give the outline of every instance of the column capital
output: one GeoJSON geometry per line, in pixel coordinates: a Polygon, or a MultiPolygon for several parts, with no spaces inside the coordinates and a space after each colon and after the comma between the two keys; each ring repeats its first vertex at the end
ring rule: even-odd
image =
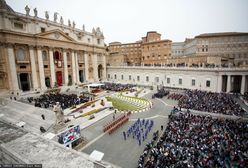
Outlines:
{"type": "Polygon", "coordinates": [[[30,45],[28,46],[30,50],[31,48],[32,50],[36,47],[34,45],[30,45]]]}
{"type": "Polygon", "coordinates": [[[15,48],[15,44],[11,43],[4,43],[5,46],[10,48],[11,47],[15,48]]]}
{"type": "Polygon", "coordinates": [[[56,49],[53,47],[48,47],[49,52],[50,51],[54,51],[56,49]]]}
{"type": "Polygon", "coordinates": [[[62,53],[67,52],[68,52],[68,49],[64,48],[61,49],[62,53]]]}
{"type": "Polygon", "coordinates": [[[5,46],[3,47],[7,46],[7,44],[2,42],[0,42],[0,46],[5,46]]]}
{"type": "Polygon", "coordinates": [[[38,50],[42,50],[43,46],[37,45],[39,46],[36,46],[37,51],[38,50]]]}

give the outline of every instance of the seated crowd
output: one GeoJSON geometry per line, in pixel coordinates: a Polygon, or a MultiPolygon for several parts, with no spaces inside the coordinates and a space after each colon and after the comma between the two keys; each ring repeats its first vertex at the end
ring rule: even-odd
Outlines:
{"type": "Polygon", "coordinates": [[[131,84],[126,84],[110,83],[104,83],[104,86],[103,84],[102,89],[112,91],[129,91],[133,92],[136,90],[132,88],[136,86],[131,84]]]}
{"type": "Polygon", "coordinates": [[[180,113],[177,115],[170,116],[168,125],[165,131],[157,142],[155,140],[159,138],[156,137],[148,144],[140,158],[138,167],[143,168],[163,168],[172,167],[176,168],[189,167],[202,168],[209,167],[246,167],[248,164],[248,143],[247,139],[248,135],[248,122],[223,119],[215,119],[210,116],[193,115],[189,113],[180,113]]]}
{"type": "Polygon", "coordinates": [[[220,113],[228,115],[231,115],[242,116],[245,112],[240,105],[233,100],[232,95],[231,95],[224,93],[215,93],[197,90],[188,90],[185,92],[185,96],[179,100],[178,106],[182,108],[202,111],[216,113],[220,113]]]}
{"type": "Polygon", "coordinates": [[[245,92],[243,97],[246,102],[248,102],[248,92],[245,92]]]}
{"type": "Polygon", "coordinates": [[[66,95],[68,94],[52,93],[47,93],[49,94],[44,94],[37,98],[29,97],[27,99],[29,102],[30,103],[34,102],[35,107],[41,107],[46,108],[53,107],[58,101],[60,104],[62,109],[65,109],[73,106],[76,105],[87,102],[89,101],[89,97],[83,96],[78,97],[78,96],[74,94],[66,95]]]}
{"type": "Polygon", "coordinates": [[[195,63],[189,64],[183,63],[171,64],[173,63],[167,64],[153,64],[149,63],[151,64],[129,64],[126,66],[147,66],[152,67],[150,66],[158,67],[162,67],[160,66],[167,67],[188,67],[197,68],[201,67],[206,68],[223,68],[234,67],[238,67],[241,65],[237,64],[229,64],[225,63],[221,64],[207,63],[199,63],[201,64],[195,63]]]}
{"type": "Polygon", "coordinates": [[[166,88],[162,88],[158,90],[157,93],[156,93],[151,97],[154,98],[156,97],[157,98],[163,98],[163,97],[168,95],[169,93],[169,91],[167,90],[164,89],[166,88]]]}

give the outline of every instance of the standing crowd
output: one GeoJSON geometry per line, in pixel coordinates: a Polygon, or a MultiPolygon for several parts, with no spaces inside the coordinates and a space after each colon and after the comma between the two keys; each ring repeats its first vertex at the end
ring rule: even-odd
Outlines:
{"type": "Polygon", "coordinates": [[[147,119],[149,120],[147,120],[138,118],[138,119],[135,123],[130,126],[126,132],[124,130],[123,134],[124,138],[125,141],[127,137],[132,137],[132,138],[137,140],[140,146],[142,141],[146,141],[144,140],[147,139],[148,134],[151,130],[154,124],[154,121],[152,120],[147,119]]]}

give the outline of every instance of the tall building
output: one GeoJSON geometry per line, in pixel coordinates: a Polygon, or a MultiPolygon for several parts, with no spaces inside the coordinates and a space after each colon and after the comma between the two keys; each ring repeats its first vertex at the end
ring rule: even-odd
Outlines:
{"type": "Polygon", "coordinates": [[[168,59],[170,59],[171,55],[171,41],[169,40],[161,40],[161,34],[158,33],[154,31],[150,31],[152,32],[147,32],[147,33],[146,37],[143,37],[142,40],[142,63],[146,65],[150,65],[157,64],[161,65],[162,64],[167,64],[168,59]]]}
{"type": "Polygon", "coordinates": [[[132,64],[136,65],[140,65],[141,63],[141,44],[140,42],[132,43],[121,44],[120,42],[112,42],[111,44],[110,42],[108,49],[109,49],[109,53],[107,61],[108,64],[115,65],[132,65],[132,64]]]}
{"type": "Polygon", "coordinates": [[[222,33],[208,33],[199,35],[192,39],[187,39],[183,42],[179,43],[172,43],[172,57],[169,62],[173,64],[180,64],[184,63],[189,65],[196,64],[214,64],[219,66],[224,64],[225,65],[231,65],[240,67],[244,67],[248,66],[248,33],[232,32],[224,32],[222,33]]]}
{"type": "Polygon", "coordinates": [[[0,0],[0,83],[0,89],[5,89],[10,90],[14,93],[18,93],[22,91],[36,90],[45,89],[50,87],[66,85],[72,85],[102,80],[106,78],[106,67],[104,37],[99,27],[92,29],[92,32],[86,32],[84,24],[81,30],[77,28],[75,22],[68,20],[68,24],[66,24],[62,16],[58,17],[58,13],[54,13],[53,18],[45,11],[45,19],[39,17],[36,7],[31,13],[31,9],[27,5],[25,8],[26,14],[15,12],[4,0],[0,0]]]}
{"type": "Polygon", "coordinates": [[[154,31],[150,31],[152,32],[147,32],[147,35],[141,39],[143,40],[132,43],[129,43],[123,44],[119,42],[114,42],[110,43],[108,48],[109,52],[107,64],[112,65],[139,65],[144,64],[142,65],[166,64],[171,55],[171,41],[169,40],[161,40],[161,34],[158,33],[154,31]]]}

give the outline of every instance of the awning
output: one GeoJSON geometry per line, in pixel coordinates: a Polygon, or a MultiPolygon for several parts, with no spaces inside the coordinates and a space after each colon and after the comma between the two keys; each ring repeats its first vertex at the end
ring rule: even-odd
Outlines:
{"type": "Polygon", "coordinates": [[[94,160],[97,161],[101,161],[104,155],[105,154],[99,151],[95,150],[90,154],[90,156],[89,157],[94,160]]]}
{"type": "Polygon", "coordinates": [[[86,86],[92,87],[96,87],[103,86],[105,84],[96,83],[92,83],[94,84],[90,84],[86,86]]]}

